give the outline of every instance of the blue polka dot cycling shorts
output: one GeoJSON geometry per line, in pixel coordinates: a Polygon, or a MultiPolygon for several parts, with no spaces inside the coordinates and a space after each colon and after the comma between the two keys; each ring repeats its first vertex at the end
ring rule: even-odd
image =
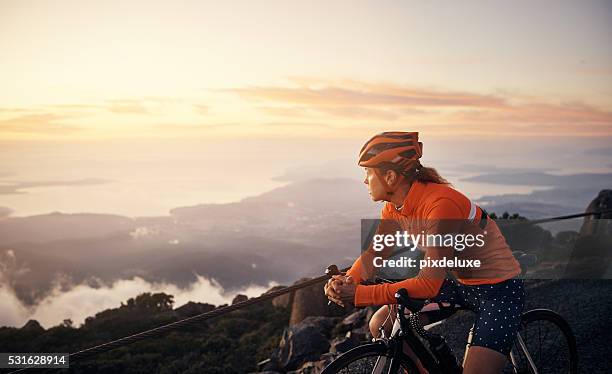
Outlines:
{"type": "MultiPolygon", "coordinates": [[[[519,327],[525,299],[525,291],[522,279],[513,278],[496,284],[472,285],[465,285],[451,279],[446,279],[442,286],[438,295],[429,301],[437,303],[447,303],[454,306],[474,311],[477,315],[474,327],[471,345],[486,347],[497,351],[505,355],[509,353],[519,327]]],[[[428,316],[428,311],[423,313],[428,316]]],[[[437,314],[433,312],[432,317],[437,314]]]]}

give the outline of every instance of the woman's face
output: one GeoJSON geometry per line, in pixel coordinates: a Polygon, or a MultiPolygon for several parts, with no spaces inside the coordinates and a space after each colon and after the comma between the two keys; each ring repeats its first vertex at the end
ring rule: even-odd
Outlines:
{"type": "Polygon", "coordinates": [[[370,196],[373,201],[380,201],[387,197],[387,193],[383,185],[379,179],[373,168],[365,167],[366,174],[364,182],[367,185],[370,196]]]}

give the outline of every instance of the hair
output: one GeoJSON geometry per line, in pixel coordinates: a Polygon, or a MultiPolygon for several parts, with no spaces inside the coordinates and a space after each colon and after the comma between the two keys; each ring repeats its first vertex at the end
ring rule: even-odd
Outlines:
{"type": "Polygon", "coordinates": [[[385,163],[379,167],[383,173],[392,170],[404,176],[406,181],[410,183],[417,181],[423,183],[431,183],[452,185],[451,183],[441,176],[435,168],[427,167],[423,166],[417,159],[409,168],[402,170],[397,165],[390,163],[385,163]]]}

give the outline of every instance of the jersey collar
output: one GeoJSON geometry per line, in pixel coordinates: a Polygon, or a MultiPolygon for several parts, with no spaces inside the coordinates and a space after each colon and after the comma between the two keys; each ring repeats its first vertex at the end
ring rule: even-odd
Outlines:
{"type": "Polygon", "coordinates": [[[400,212],[403,215],[409,216],[413,214],[421,199],[424,193],[425,188],[425,184],[417,181],[412,183],[412,184],[410,189],[407,194],[400,212]]]}

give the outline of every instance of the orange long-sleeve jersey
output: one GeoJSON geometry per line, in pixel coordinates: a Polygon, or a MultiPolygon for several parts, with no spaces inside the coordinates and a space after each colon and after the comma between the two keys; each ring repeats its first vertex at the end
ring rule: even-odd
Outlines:
{"type": "MultiPolygon", "coordinates": [[[[362,281],[371,277],[374,270],[372,259],[382,253],[373,251],[372,246],[361,254],[347,273],[358,283],[355,296],[355,306],[380,305],[395,303],[395,293],[402,288],[406,288],[411,297],[424,299],[436,296],[449,270],[452,272],[459,282],[470,285],[498,283],[520,274],[520,266],[512,254],[509,247],[495,222],[489,218],[481,232],[484,236],[484,245],[480,247],[474,246],[462,251],[457,251],[452,248],[439,247],[428,247],[424,249],[426,258],[437,259],[454,257],[466,260],[480,260],[481,266],[468,269],[448,269],[440,267],[422,267],[417,276],[395,283],[388,283],[376,285],[360,285],[362,281]]],[[[402,227],[417,227],[427,233],[440,232],[437,223],[446,224],[450,222],[472,222],[475,228],[479,226],[482,213],[481,209],[460,192],[447,185],[442,184],[414,182],[410,189],[399,212],[392,203],[386,203],[382,210],[381,216],[382,220],[392,220],[399,223],[402,227]]]]}

